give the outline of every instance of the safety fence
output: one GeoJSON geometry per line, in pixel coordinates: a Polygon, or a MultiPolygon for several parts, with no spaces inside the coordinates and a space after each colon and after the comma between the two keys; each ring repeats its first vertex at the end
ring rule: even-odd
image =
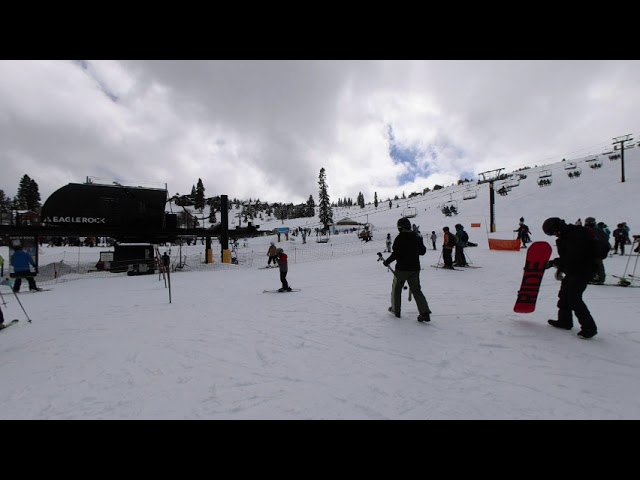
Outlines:
{"type": "MultiPolygon", "coordinates": [[[[130,259],[119,264],[110,261],[109,270],[105,270],[100,261],[100,251],[81,246],[77,252],[67,250],[57,253],[41,252],[39,259],[39,270],[36,278],[38,285],[47,285],[89,278],[98,278],[139,274],[139,272],[128,272],[128,265],[149,263],[148,259],[130,259]]],[[[241,268],[253,268],[267,265],[268,257],[266,251],[257,251],[241,247],[232,253],[232,263],[222,263],[222,253],[214,251],[212,257],[212,263],[207,263],[205,252],[181,251],[175,247],[169,251],[171,273],[226,270],[241,268]]],[[[376,252],[381,250],[381,243],[357,241],[319,243],[311,241],[305,244],[286,244],[282,246],[288,256],[288,261],[292,264],[304,263],[376,252]]],[[[156,266],[155,273],[159,274],[156,266]]],[[[5,276],[9,275],[5,270],[5,276]]]]}

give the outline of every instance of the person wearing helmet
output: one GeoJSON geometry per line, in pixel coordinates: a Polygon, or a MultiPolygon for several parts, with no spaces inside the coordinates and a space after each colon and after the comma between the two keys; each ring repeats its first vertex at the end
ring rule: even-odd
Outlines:
{"type": "Polygon", "coordinates": [[[284,252],[282,248],[277,248],[276,253],[276,259],[279,267],[280,273],[280,279],[282,284],[282,288],[278,289],[278,292],[292,291],[286,279],[288,271],[288,257],[284,252]]]}
{"type": "Polygon", "coordinates": [[[430,309],[427,301],[421,289],[420,280],[420,263],[419,256],[424,255],[426,251],[422,236],[412,230],[412,226],[408,218],[402,217],[397,223],[399,233],[394,240],[391,255],[382,263],[387,267],[396,260],[396,265],[391,293],[391,306],[388,310],[400,319],[401,315],[401,296],[404,284],[408,283],[412,295],[415,299],[419,314],[417,318],[419,322],[430,322],[430,309]]]}
{"type": "Polygon", "coordinates": [[[277,249],[274,243],[275,242],[271,242],[267,253],[268,258],[268,262],[267,267],[270,267],[272,262],[274,267],[277,265],[276,256],[276,251],[277,249]]]}
{"type": "Polygon", "coordinates": [[[557,304],[558,310],[558,319],[549,319],[548,323],[557,328],[569,330],[573,329],[573,313],[582,327],[577,336],[587,339],[597,335],[597,326],[591,314],[582,297],[583,293],[596,272],[596,264],[592,245],[593,241],[591,235],[585,227],[576,225],[566,224],[564,220],[557,217],[550,217],[543,222],[542,229],[546,235],[557,237],[556,246],[558,253],[558,257],[548,262],[546,268],[557,267],[556,277],[561,281],[557,304]]]}

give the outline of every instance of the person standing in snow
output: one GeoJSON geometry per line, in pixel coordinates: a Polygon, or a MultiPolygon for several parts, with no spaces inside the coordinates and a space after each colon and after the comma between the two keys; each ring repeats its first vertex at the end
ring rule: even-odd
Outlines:
{"type": "Polygon", "coordinates": [[[431,243],[432,241],[433,250],[436,250],[437,248],[436,243],[437,239],[437,235],[434,230],[432,233],[430,237],[431,243]]]}
{"type": "Polygon", "coordinates": [[[418,322],[429,322],[431,310],[421,289],[420,280],[420,262],[419,257],[427,253],[422,236],[413,231],[410,221],[406,218],[400,218],[397,223],[399,233],[394,240],[392,248],[393,252],[383,263],[387,268],[392,262],[397,261],[392,285],[391,298],[391,306],[388,310],[400,319],[401,313],[401,296],[404,284],[408,283],[412,295],[415,299],[419,311],[418,322]]]}
{"type": "Polygon", "coordinates": [[[444,264],[443,268],[448,269],[454,269],[453,264],[452,253],[455,246],[457,242],[457,237],[449,231],[449,227],[446,226],[442,228],[444,233],[443,238],[443,250],[442,255],[444,264]]]}
{"type": "Polygon", "coordinates": [[[24,251],[22,245],[18,244],[15,248],[15,251],[11,257],[11,263],[14,269],[14,274],[15,280],[13,288],[14,292],[19,293],[23,277],[26,278],[28,282],[30,291],[41,291],[42,289],[36,286],[35,277],[35,273],[31,272],[30,266],[36,267],[34,260],[28,252],[24,251]]]}
{"type": "Polygon", "coordinates": [[[292,290],[288,283],[286,278],[288,271],[288,256],[284,252],[282,248],[277,248],[276,253],[276,259],[279,267],[280,275],[280,279],[282,284],[282,288],[278,289],[278,292],[290,291],[292,290]]]}
{"type": "Polygon", "coordinates": [[[567,224],[561,219],[557,217],[550,217],[543,222],[542,229],[546,235],[557,237],[556,245],[559,256],[546,264],[546,268],[557,267],[556,278],[561,281],[557,304],[558,310],[557,319],[548,320],[549,324],[560,329],[571,330],[573,326],[573,313],[582,327],[577,336],[585,339],[589,339],[597,334],[597,326],[582,296],[590,281],[597,271],[593,238],[587,229],[582,226],[567,224]]]}
{"type": "Polygon", "coordinates": [[[392,242],[391,235],[392,234],[388,233],[386,239],[386,250],[384,251],[391,253],[392,249],[392,242]]]}
{"type": "Polygon", "coordinates": [[[268,262],[267,266],[269,267],[273,261],[274,267],[275,267],[277,263],[276,259],[277,255],[277,249],[274,243],[275,242],[271,242],[267,254],[268,258],[268,262]]]}
{"type": "Polygon", "coordinates": [[[464,267],[468,266],[464,252],[464,248],[466,247],[468,239],[468,235],[464,228],[462,224],[456,224],[455,227],[457,240],[455,248],[455,259],[454,266],[464,267]]]}

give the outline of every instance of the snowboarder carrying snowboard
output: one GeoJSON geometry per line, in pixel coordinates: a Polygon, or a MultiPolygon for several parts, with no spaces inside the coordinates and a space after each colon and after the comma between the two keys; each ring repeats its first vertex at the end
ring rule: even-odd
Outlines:
{"type": "Polygon", "coordinates": [[[421,291],[420,280],[420,265],[419,256],[424,255],[426,251],[422,236],[415,233],[408,218],[403,217],[398,220],[397,226],[399,233],[394,240],[391,255],[382,263],[388,267],[392,262],[397,261],[392,286],[390,311],[400,318],[401,314],[401,296],[404,284],[406,281],[414,298],[420,314],[417,318],[419,322],[430,322],[430,310],[426,299],[421,291]]]}
{"type": "Polygon", "coordinates": [[[586,228],[582,226],[566,224],[564,220],[553,216],[544,221],[542,228],[546,235],[557,237],[556,244],[559,256],[547,263],[547,268],[556,267],[557,271],[556,278],[561,279],[561,286],[558,295],[558,319],[547,320],[549,324],[557,328],[569,330],[573,329],[573,312],[581,326],[578,336],[585,339],[591,338],[597,334],[597,326],[581,296],[596,272],[597,267],[594,240],[586,228]]]}

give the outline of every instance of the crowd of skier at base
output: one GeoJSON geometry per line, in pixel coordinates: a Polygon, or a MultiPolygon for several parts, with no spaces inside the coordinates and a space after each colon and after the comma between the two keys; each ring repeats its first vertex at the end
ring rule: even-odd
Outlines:
{"type": "MultiPolygon", "coordinates": [[[[545,268],[556,268],[555,277],[561,282],[557,305],[558,311],[556,319],[549,319],[548,324],[559,329],[572,330],[575,316],[581,328],[577,335],[583,339],[589,339],[598,334],[597,326],[582,296],[589,284],[603,284],[605,277],[603,261],[611,247],[609,241],[611,233],[603,222],[598,223],[594,217],[586,217],[584,227],[580,218],[575,224],[567,224],[564,220],[557,217],[550,217],[543,222],[542,229],[547,236],[556,236],[557,257],[547,262],[545,268]],[[597,233],[600,229],[605,235],[606,241],[597,233]],[[604,250],[599,246],[606,242],[604,250]]],[[[401,318],[401,296],[405,281],[408,285],[419,311],[418,322],[429,322],[431,311],[420,285],[420,264],[419,257],[427,253],[420,231],[405,218],[401,218],[397,224],[399,233],[391,245],[391,234],[387,234],[387,250],[392,254],[382,263],[388,267],[395,261],[396,265],[391,291],[391,305],[388,310],[397,317],[401,318]]],[[[463,248],[468,241],[468,236],[461,224],[456,224],[456,234],[449,233],[449,227],[443,227],[443,257],[446,268],[453,268],[451,252],[460,245],[461,259],[456,255],[456,262],[462,266],[466,265],[463,248]]],[[[613,254],[619,250],[623,256],[625,245],[630,244],[630,229],[625,222],[620,222],[613,233],[614,241],[613,254]]],[[[515,230],[525,249],[530,240],[530,231],[521,216],[518,228],[515,230]]],[[[634,241],[639,243],[634,252],[640,252],[640,235],[633,235],[634,241]]],[[[433,230],[430,239],[435,250],[437,237],[433,230]]]]}
{"type": "MultiPolygon", "coordinates": [[[[583,293],[589,284],[603,284],[605,277],[603,262],[594,252],[597,228],[605,233],[608,240],[613,232],[614,240],[613,255],[620,249],[620,255],[624,255],[625,245],[630,244],[630,227],[624,222],[619,223],[612,233],[602,221],[598,222],[592,217],[587,217],[583,226],[580,218],[572,225],[557,217],[549,217],[542,225],[544,234],[557,237],[556,243],[558,257],[548,262],[546,268],[556,267],[556,278],[562,282],[558,296],[558,318],[548,320],[549,324],[557,328],[569,330],[573,328],[573,317],[574,313],[581,326],[578,336],[587,339],[597,335],[597,326],[582,298],[583,293]]],[[[396,222],[399,233],[391,245],[391,234],[387,235],[386,250],[392,254],[382,263],[388,268],[392,262],[397,262],[392,285],[390,312],[401,317],[401,295],[405,282],[408,284],[419,311],[418,322],[429,322],[431,311],[420,285],[420,257],[426,253],[426,248],[418,227],[403,216],[396,222]]],[[[455,224],[456,233],[452,234],[447,226],[443,227],[443,248],[442,253],[444,268],[453,269],[454,265],[467,266],[464,250],[468,243],[468,235],[461,224],[455,224]],[[452,253],[456,248],[456,263],[453,262],[452,253]]],[[[13,287],[16,294],[20,288],[21,278],[28,278],[30,290],[39,290],[29,268],[36,265],[28,254],[19,245],[11,260],[17,277],[13,287]]],[[[278,264],[282,286],[278,292],[292,291],[287,281],[288,259],[282,248],[277,248],[272,241],[268,251],[268,266],[278,264]]],[[[524,249],[530,241],[530,232],[522,216],[516,231],[524,249]]],[[[429,238],[435,251],[437,236],[433,230],[429,238]]],[[[640,252],[640,236],[634,234],[634,242],[639,242],[634,252],[640,252]]],[[[0,329],[4,328],[4,317],[0,308],[0,329]]]]}

